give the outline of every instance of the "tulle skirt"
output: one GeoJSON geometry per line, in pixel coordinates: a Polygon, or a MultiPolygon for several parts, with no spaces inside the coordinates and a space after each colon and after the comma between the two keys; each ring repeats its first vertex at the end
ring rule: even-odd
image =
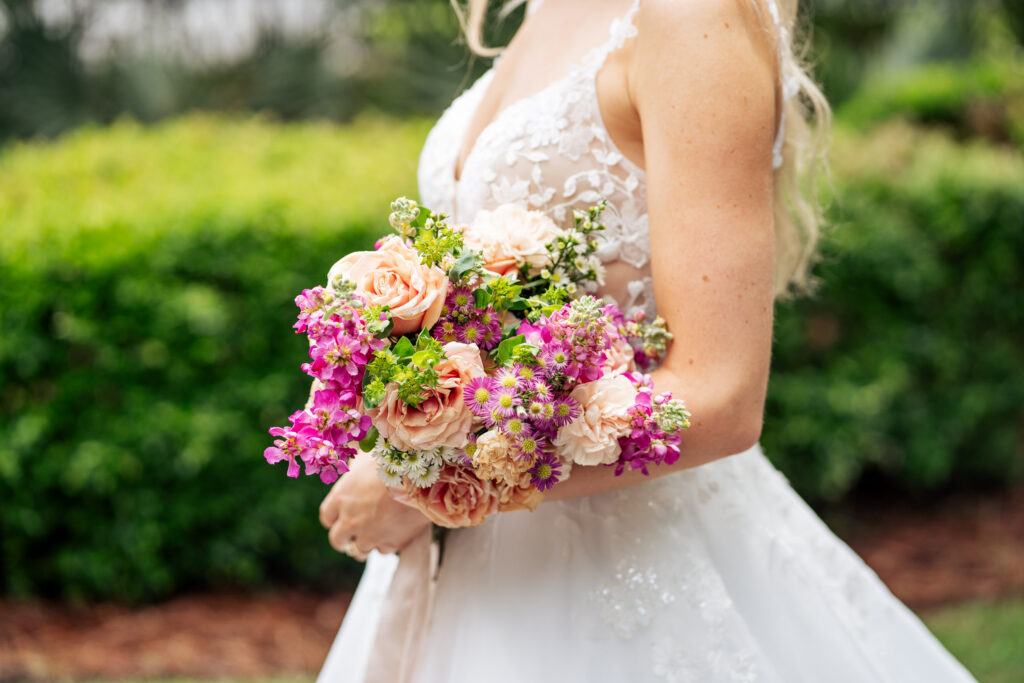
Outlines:
{"type": "Polygon", "coordinates": [[[614,492],[541,504],[536,511],[495,514],[478,527],[449,532],[435,580],[431,581],[425,541],[403,552],[404,578],[396,556],[372,555],[318,683],[409,682],[413,683],[634,682],[717,682],[974,681],[970,675],[856,555],[824,525],[756,446],[742,453],[614,492]]]}

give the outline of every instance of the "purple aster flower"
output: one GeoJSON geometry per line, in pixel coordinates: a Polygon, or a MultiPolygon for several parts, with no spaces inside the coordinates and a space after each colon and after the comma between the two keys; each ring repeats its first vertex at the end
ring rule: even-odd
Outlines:
{"type": "Polygon", "coordinates": [[[528,418],[535,421],[545,421],[549,419],[548,414],[548,408],[549,402],[538,400],[531,400],[526,406],[525,411],[528,418]]]}
{"type": "Polygon", "coordinates": [[[531,386],[537,375],[535,368],[529,365],[517,363],[512,366],[516,373],[522,380],[525,386],[531,386]]]}
{"type": "Polygon", "coordinates": [[[478,321],[474,320],[470,320],[458,330],[458,340],[466,344],[475,344],[479,346],[485,334],[485,327],[478,321]]]}
{"type": "Polygon", "coordinates": [[[552,388],[545,382],[541,381],[536,381],[533,386],[533,390],[537,399],[543,402],[550,401],[554,395],[552,388]]]}
{"type": "Polygon", "coordinates": [[[431,334],[434,338],[444,343],[451,342],[459,341],[459,335],[458,330],[453,320],[449,318],[441,318],[437,324],[432,329],[431,334]]]}
{"type": "Polygon", "coordinates": [[[483,331],[478,346],[485,350],[490,350],[496,347],[501,342],[501,329],[500,324],[496,323],[488,325],[481,322],[483,326],[483,331]]]}
{"type": "Polygon", "coordinates": [[[581,413],[581,409],[579,403],[574,399],[568,396],[557,399],[554,403],[554,409],[551,419],[556,426],[563,426],[571,422],[579,417],[581,413]]]}
{"type": "Polygon", "coordinates": [[[501,388],[515,391],[522,387],[523,381],[518,372],[517,368],[514,366],[510,368],[501,368],[495,373],[493,378],[496,385],[501,388]]]}
{"type": "Polygon", "coordinates": [[[446,298],[446,304],[452,311],[453,315],[469,315],[475,306],[475,300],[473,296],[472,290],[466,287],[459,287],[451,290],[446,298]]]}
{"type": "Polygon", "coordinates": [[[491,400],[487,406],[488,410],[499,415],[503,418],[510,417],[515,414],[517,408],[522,402],[520,398],[515,390],[495,386],[491,400]]]}
{"type": "Polygon", "coordinates": [[[512,416],[503,421],[499,426],[502,432],[512,440],[516,440],[524,438],[531,434],[531,430],[528,424],[522,419],[517,416],[512,416]]]}
{"type": "Polygon", "coordinates": [[[490,411],[489,405],[495,394],[493,384],[493,380],[485,376],[471,379],[466,385],[463,390],[463,397],[466,404],[474,415],[482,418],[486,418],[490,411]]]}
{"type": "Polygon", "coordinates": [[[547,491],[558,481],[561,476],[561,463],[553,453],[549,452],[542,452],[538,457],[533,466],[529,471],[531,478],[531,484],[541,491],[547,491]]]}
{"type": "Polygon", "coordinates": [[[541,356],[546,367],[551,370],[563,370],[570,363],[571,355],[562,343],[554,342],[546,344],[542,347],[541,356]]]}
{"type": "Polygon", "coordinates": [[[522,436],[516,439],[512,440],[512,455],[518,459],[530,462],[534,461],[545,449],[546,443],[543,437],[530,433],[522,436]]]}

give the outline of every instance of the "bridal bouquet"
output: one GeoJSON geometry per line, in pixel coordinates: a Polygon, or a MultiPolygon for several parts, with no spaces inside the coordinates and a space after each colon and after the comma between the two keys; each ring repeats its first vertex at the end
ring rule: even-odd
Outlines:
{"type": "Polygon", "coordinates": [[[298,476],[301,467],[330,484],[347,470],[347,461],[361,449],[377,460],[379,476],[399,497],[421,509],[436,524],[447,527],[473,526],[500,509],[535,508],[547,490],[570,475],[573,465],[612,465],[617,473],[678,460],[681,431],[690,425],[684,404],[667,393],[656,394],[646,371],[659,361],[671,337],[661,318],[648,322],[641,313],[631,317],[587,293],[603,282],[603,267],[595,254],[603,203],[573,214],[573,227],[562,230],[544,214],[511,204],[480,212],[470,225],[456,225],[404,197],[393,202],[390,223],[395,232],[377,241],[374,251],[349,253],[330,269],[327,286],[305,290],[295,299],[300,312],[294,329],[308,336],[310,361],[301,368],[315,380],[310,403],[289,417],[290,426],[270,428],[275,444],[264,452],[269,463],[288,462],[288,476],[298,476]]]}

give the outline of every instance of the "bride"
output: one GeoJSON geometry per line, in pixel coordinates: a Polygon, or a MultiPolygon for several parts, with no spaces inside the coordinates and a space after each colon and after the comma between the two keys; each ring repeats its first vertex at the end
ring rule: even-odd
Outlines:
{"type": "MultiPolygon", "coordinates": [[[[626,0],[531,0],[522,26],[488,71],[452,102],[425,140],[418,175],[422,203],[467,223],[478,210],[513,201],[563,222],[601,196],[609,201],[601,257],[608,271],[602,292],[628,312],[640,308],[663,316],[676,337],[662,366],[653,375],[656,387],[684,398],[694,417],[676,465],[616,476],[612,467],[577,467],[534,512],[498,512],[476,527],[451,531],[440,554],[423,515],[389,497],[370,457],[358,457],[320,507],[332,546],[367,561],[365,573],[319,679],[325,682],[449,683],[725,681],[966,681],[973,680],[847,546],[833,535],[765,458],[758,444],[768,377],[774,298],[806,287],[818,224],[809,179],[828,117],[827,103],[795,59],[791,38],[797,0],[626,0]]],[[[487,0],[470,0],[467,15],[455,6],[473,50],[494,55],[480,41],[487,0]]]]}

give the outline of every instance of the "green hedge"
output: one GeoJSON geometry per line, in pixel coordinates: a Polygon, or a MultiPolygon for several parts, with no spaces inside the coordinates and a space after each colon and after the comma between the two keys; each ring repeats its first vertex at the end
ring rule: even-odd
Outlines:
{"type": "Polygon", "coordinates": [[[1024,54],[1013,53],[1000,57],[980,55],[967,62],[933,63],[917,66],[904,71],[867,79],[863,87],[840,107],[837,114],[844,124],[865,130],[880,122],[895,118],[902,118],[915,123],[946,127],[962,139],[978,137],[1024,145],[1024,54]]]}
{"type": "MultiPolygon", "coordinates": [[[[141,600],[199,587],[345,583],[355,569],[329,550],[315,512],[325,488],[314,477],[292,481],[262,461],[267,431],[304,400],[303,340],[291,333],[294,293],[320,279],[339,254],[369,245],[394,194],[415,193],[415,159],[429,123],[364,119],[349,127],[193,117],[145,129],[126,121],[108,129],[83,129],[53,144],[9,146],[0,158],[0,495],[1,592],[141,600]]],[[[1024,384],[1020,260],[1024,219],[1024,161],[1006,149],[955,143],[940,135],[895,125],[837,139],[834,218],[839,226],[826,243],[821,297],[781,306],[763,445],[804,495],[816,500],[841,496],[870,468],[911,490],[1000,480],[1019,475],[1024,384]]]]}
{"type": "Polygon", "coordinates": [[[315,517],[325,488],[316,478],[288,481],[282,468],[270,468],[260,455],[271,439],[265,431],[303,403],[309,385],[300,371],[306,343],[289,329],[295,318],[294,294],[320,281],[339,254],[371,245],[395,193],[415,193],[415,151],[425,133],[425,124],[363,121],[347,128],[312,124],[281,127],[257,120],[235,121],[193,118],[146,129],[127,122],[106,130],[84,129],[55,144],[11,147],[0,158],[0,215],[5,216],[0,253],[0,544],[3,568],[0,590],[13,594],[40,593],[75,598],[149,599],[192,587],[266,584],[270,581],[345,585],[353,568],[330,549],[315,517]]]}
{"type": "Polygon", "coordinates": [[[854,135],[838,131],[833,154],[835,197],[818,273],[823,283],[818,297],[779,307],[764,447],[805,496],[836,499],[856,484],[865,468],[879,471],[904,488],[922,492],[948,486],[1007,483],[1024,473],[1024,226],[1024,160],[1018,151],[975,143],[958,144],[936,131],[925,131],[897,122],[854,135]]]}

